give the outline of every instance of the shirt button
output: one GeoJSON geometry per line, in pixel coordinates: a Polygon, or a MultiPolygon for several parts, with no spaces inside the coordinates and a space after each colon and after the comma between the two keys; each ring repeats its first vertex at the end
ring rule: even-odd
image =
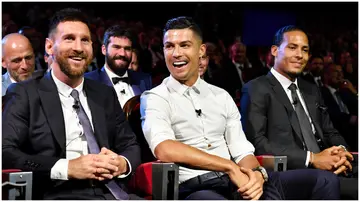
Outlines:
{"type": "Polygon", "coordinates": [[[211,144],[208,144],[208,148],[212,147],[211,146],[211,144]]]}

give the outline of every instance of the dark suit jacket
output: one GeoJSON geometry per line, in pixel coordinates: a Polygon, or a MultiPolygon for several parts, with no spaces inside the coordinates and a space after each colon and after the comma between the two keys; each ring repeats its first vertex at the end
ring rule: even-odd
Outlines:
{"type": "MultiPolygon", "coordinates": [[[[10,86],[6,95],[8,99],[2,115],[2,163],[3,169],[13,168],[33,172],[33,199],[41,199],[48,193],[57,191],[67,184],[80,180],[58,181],[60,180],[50,180],[50,175],[51,169],[58,160],[62,158],[66,158],[66,140],[64,120],[61,104],[56,85],[53,80],[50,73],[22,82],[14,84],[10,86]]],[[[98,143],[100,148],[105,147],[119,154],[124,156],[129,160],[134,171],[140,163],[140,150],[135,136],[127,122],[119,104],[115,91],[107,86],[85,78],[83,88],[87,95],[88,104],[92,114],[92,119],[94,126],[94,134],[98,143]]]]}
{"type": "MultiPolygon", "coordinates": [[[[251,81],[245,85],[242,91],[241,108],[241,119],[244,131],[249,141],[254,144],[256,154],[284,155],[288,157],[288,168],[292,169],[299,168],[305,168],[306,152],[303,148],[300,127],[294,110],[286,94],[281,85],[270,72],[266,75],[258,78],[251,81]]],[[[302,93],[305,102],[318,134],[324,143],[325,147],[329,147],[333,145],[343,145],[347,146],[343,138],[333,126],[330,120],[328,113],[325,108],[316,86],[309,83],[299,78],[298,83],[299,88],[302,93]]]]}
{"type": "MultiPolygon", "coordinates": [[[[140,94],[143,92],[152,88],[152,83],[151,76],[145,73],[132,71],[133,70],[127,70],[129,78],[130,78],[131,85],[134,92],[135,96],[140,94]]],[[[85,77],[94,80],[98,81],[111,87],[113,87],[113,85],[111,81],[104,68],[106,67],[102,68],[85,74],[85,77]]]]}
{"type": "Polygon", "coordinates": [[[347,107],[350,113],[348,114],[341,112],[339,106],[333,97],[331,93],[328,88],[324,86],[320,89],[326,106],[328,110],[330,117],[335,128],[341,133],[348,143],[352,151],[357,151],[358,145],[358,139],[357,126],[351,125],[349,122],[352,115],[358,116],[358,101],[357,96],[352,93],[348,90],[344,89],[339,91],[341,98],[343,102],[347,107]]]}

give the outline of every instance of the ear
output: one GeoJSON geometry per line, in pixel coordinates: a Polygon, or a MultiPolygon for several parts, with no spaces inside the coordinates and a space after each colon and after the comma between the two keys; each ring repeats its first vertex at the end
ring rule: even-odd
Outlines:
{"type": "Polygon", "coordinates": [[[2,66],[5,70],[7,66],[5,60],[3,56],[2,59],[2,66]]]}
{"type": "Polygon", "coordinates": [[[200,45],[199,54],[199,58],[201,58],[204,54],[205,56],[206,50],[206,44],[202,44],[200,45]]]}
{"type": "Polygon", "coordinates": [[[106,49],[105,45],[102,45],[101,50],[102,48],[102,54],[105,55],[106,55],[106,49]]]}
{"type": "Polygon", "coordinates": [[[275,57],[277,57],[278,51],[278,46],[272,45],[271,48],[271,54],[275,57]]]}
{"type": "Polygon", "coordinates": [[[46,52],[49,56],[53,55],[53,51],[54,53],[53,49],[54,43],[50,38],[46,38],[45,45],[45,50],[46,52]]]}

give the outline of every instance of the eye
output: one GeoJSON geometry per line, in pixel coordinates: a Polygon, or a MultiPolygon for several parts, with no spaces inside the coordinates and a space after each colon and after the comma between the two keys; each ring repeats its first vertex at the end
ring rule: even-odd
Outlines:
{"type": "Polygon", "coordinates": [[[70,36],[68,36],[63,39],[69,41],[70,39],[70,41],[74,40],[74,37],[70,36]]]}
{"type": "Polygon", "coordinates": [[[91,41],[87,38],[84,38],[80,41],[88,43],[89,42],[91,41]]]}
{"type": "Polygon", "coordinates": [[[167,44],[163,47],[165,47],[165,49],[169,49],[175,47],[171,44],[167,44]]]}
{"type": "Polygon", "coordinates": [[[188,44],[182,44],[181,47],[186,48],[190,47],[190,45],[188,44]]]}

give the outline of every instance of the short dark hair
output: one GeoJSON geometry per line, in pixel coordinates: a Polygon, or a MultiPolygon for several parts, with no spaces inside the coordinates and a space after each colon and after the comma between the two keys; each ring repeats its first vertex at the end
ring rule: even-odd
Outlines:
{"type": "Polygon", "coordinates": [[[103,46],[104,44],[106,48],[110,42],[110,38],[113,37],[118,37],[123,38],[121,37],[127,38],[131,41],[133,49],[135,46],[136,48],[136,38],[135,38],[133,33],[129,29],[119,25],[115,25],[110,27],[105,31],[103,39],[103,46]]]}
{"type": "Polygon", "coordinates": [[[273,40],[273,45],[278,46],[280,46],[283,40],[283,37],[286,32],[296,31],[300,31],[305,33],[302,29],[294,25],[289,25],[285,26],[279,29],[276,33],[273,40]]]}
{"type": "Polygon", "coordinates": [[[324,61],[322,56],[319,54],[315,54],[311,56],[308,62],[309,63],[311,63],[315,58],[319,58],[323,61],[324,61]]]}
{"type": "Polygon", "coordinates": [[[57,27],[61,22],[73,21],[77,21],[82,22],[88,26],[89,28],[89,22],[87,16],[82,12],[78,9],[72,8],[66,8],[56,12],[52,18],[50,19],[49,28],[49,33],[48,31],[49,36],[53,34],[57,27]]]}
{"type": "Polygon", "coordinates": [[[198,35],[201,41],[203,40],[203,37],[202,32],[200,28],[191,17],[181,16],[179,17],[173,18],[167,21],[167,22],[163,30],[163,37],[167,31],[171,29],[184,29],[188,28],[193,31],[196,35],[198,35]]]}

